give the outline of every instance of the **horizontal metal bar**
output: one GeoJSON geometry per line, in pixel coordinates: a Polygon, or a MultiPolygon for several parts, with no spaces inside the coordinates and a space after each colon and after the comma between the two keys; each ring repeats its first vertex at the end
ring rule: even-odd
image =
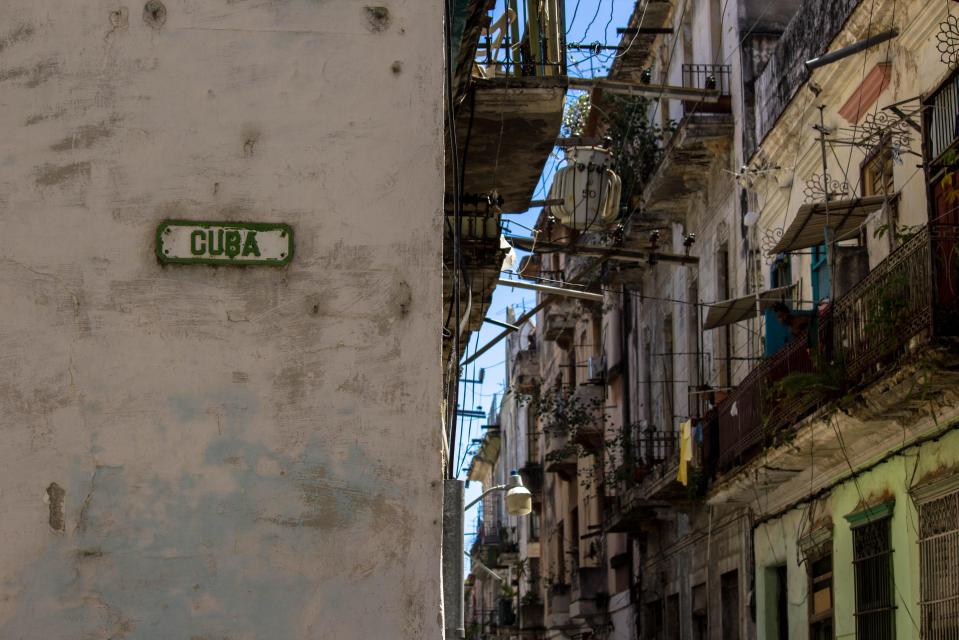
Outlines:
{"type": "Polygon", "coordinates": [[[518,331],[519,327],[515,325],[493,319],[488,317],[484,318],[484,322],[507,329],[514,331],[518,331]]]}
{"type": "Polygon", "coordinates": [[[529,203],[529,207],[531,208],[539,206],[556,206],[561,205],[566,201],[561,198],[555,198],[553,199],[533,200],[529,203]]]}
{"type": "Polygon", "coordinates": [[[835,62],[892,39],[899,35],[899,30],[894,28],[857,42],[830,53],[805,61],[805,65],[807,69],[812,70],[835,62]]]}
{"type": "Polygon", "coordinates": [[[599,137],[581,136],[573,136],[569,137],[561,137],[556,139],[553,146],[564,148],[579,146],[595,146],[600,145],[603,141],[603,139],[599,137]]]}
{"type": "Polygon", "coordinates": [[[593,301],[603,301],[603,295],[589,292],[545,285],[516,280],[498,279],[496,284],[500,285],[532,290],[547,294],[569,297],[593,301]]]}
{"type": "Polygon", "coordinates": [[[659,85],[635,83],[612,80],[604,78],[586,78],[568,77],[569,89],[591,90],[595,88],[611,93],[615,93],[686,100],[697,100],[708,103],[718,102],[721,96],[718,90],[700,89],[663,84],[659,85]]]}
{"type": "Polygon", "coordinates": [[[672,34],[674,29],[667,27],[639,27],[641,28],[630,27],[626,28],[617,28],[616,31],[618,35],[631,35],[642,34],[646,35],[663,34],[672,34]]]}
{"type": "Polygon", "coordinates": [[[605,258],[616,261],[639,262],[648,262],[649,260],[685,264],[699,264],[699,258],[695,256],[652,252],[641,250],[580,244],[566,245],[544,241],[538,241],[520,236],[505,235],[506,240],[513,246],[526,251],[532,251],[534,247],[540,249],[566,253],[570,255],[579,255],[605,258]]]}

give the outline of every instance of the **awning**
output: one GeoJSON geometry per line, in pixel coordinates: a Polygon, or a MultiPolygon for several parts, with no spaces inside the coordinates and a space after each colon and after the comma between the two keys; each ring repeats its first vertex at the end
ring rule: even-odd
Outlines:
{"type": "Polygon", "coordinates": [[[838,241],[854,237],[870,214],[880,209],[887,200],[888,196],[872,196],[862,198],[824,202],[803,205],[778,243],[769,252],[769,256],[813,247],[824,244],[826,228],[831,229],[834,240],[838,241]]]}
{"type": "MultiPolygon", "coordinates": [[[[750,295],[739,298],[716,302],[708,305],[709,309],[702,329],[708,330],[756,317],[757,313],[757,294],[750,295]]],[[[759,300],[759,309],[763,311],[784,300],[788,299],[794,284],[783,287],[764,291],[758,294],[759,300]]]]}

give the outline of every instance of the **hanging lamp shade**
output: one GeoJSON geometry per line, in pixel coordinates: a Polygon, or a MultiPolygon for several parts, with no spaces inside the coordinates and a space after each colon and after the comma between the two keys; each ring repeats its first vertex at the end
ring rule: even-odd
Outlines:
{"type": "Polygon", "coordinates": [[[569,148],[566,153],[566,165],[556,171],[550,190],[549,199],[562,200],[562,204],[550,205],[550,213],[564,225],[573,229],[584,231],[593,229],[600,230],[614,223],[618,217],[621,192],[621,179],[610,167],[612,159],[610,151],[601,147],[581,146],[569,148]]]}

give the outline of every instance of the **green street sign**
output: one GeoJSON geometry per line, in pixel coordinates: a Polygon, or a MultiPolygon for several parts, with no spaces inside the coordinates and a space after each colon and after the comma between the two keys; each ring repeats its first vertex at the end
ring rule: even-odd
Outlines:
{"type": "Polygon", "coordinates": [[[156,237],[156,254],[161,263],[223,265],[261,265],[278,266],[288,264],[293,254],[293,231],[289,225],[276,223],[220,222],[182,220],[164,220],[158,227],[156,237]]]}

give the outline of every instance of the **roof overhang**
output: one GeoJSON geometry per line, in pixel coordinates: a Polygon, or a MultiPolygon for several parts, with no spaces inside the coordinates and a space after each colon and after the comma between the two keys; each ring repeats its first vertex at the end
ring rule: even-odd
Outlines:
{"type": "Polygon", "coordinates": [[[769,251],[769,255],[773,255],[810,248],[824,244],[827,228],[831,233],[831,241],[840,241],[855,237],[869,216],[881,208],[889,200],[888,196],[882,195],[852,199],[821,202],[803,205],[777,244],[769,251]]]}
{"type": "Polygon", "coordinates": [[[768,290],[742,297],[713,303],[708,305],[709,309],[703,327],[704,331],[732,324],[755,317],[761,312],[789,298],[794,285],[782,287],[768,290]]]}

